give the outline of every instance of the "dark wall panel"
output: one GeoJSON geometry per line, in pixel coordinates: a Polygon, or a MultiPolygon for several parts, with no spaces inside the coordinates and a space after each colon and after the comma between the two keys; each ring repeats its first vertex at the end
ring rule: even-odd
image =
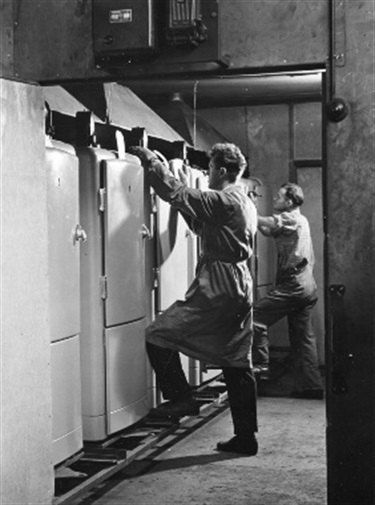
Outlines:
{"type": "Polygon", "coordinates": [[[5,76],[14,76],[14,71],[13,64],[14,66],[13,41],[13,15],[12,2],[9,0],[3,0],[0,4],[0,75],[5,76]]]}
{"type": "Polygon", "coordinates": [[[15,70],[16,76],[21,78],[40,81],[66,79],[78,79],[96,77],[104,74],[95,70],[93,51],[91,16],[91,0],[50,0],[46,1],[30,0],[18,0],[14,9],[15,70]]]}
{"type": "Polygon", "coordinates": [[[288,65],[306,63],[324,63],[327,55],[328,37],[328,1],[318,1],[284,0],[280,1],[266,0],[223,0],[221,11],[223,30],[221,34],[222,51],[229,57],[232,68],[288,65]]]}
{"type": "Polygon", "coordinates": [[[328,129],[327,176],[327,220],[329,275],[329,286],[342,285],[346,288],[343,296],[335,296],[330,292],[330,301],[338,306],[337,314],[333,319],[333,330],[329,337],[333,348],[336,373],[328,376],[330,389],[334,389],[333,381],[341,377],[340,383],[348,388],[341,393],[339,388],[328,403],[329,422],[328,471],[330,486],[330,505],[372,505],[375,501],[374,472],[375,409],[374,394],[375,375],[374,364],[374,173],[375,148],[374,139],[375,132],[374,109],[375,99],[374,76],[374,27],[375,13],[373,1],[350,2],[346,3],[346,32],[345,65],[336,67],[336,95],[346,100],[350,109],[349,115],[340,123],[329,123],[328,129]],[[351,366],[348,356],[351,352],[355,358],[351,366]]]}
{"type": "MultiPolygon", "coordinates": [[[[268,1],[248,0],[221,0],[218,19],[220,30],[217,46],[223,60],[227,62],[228,56],[230,68],[255,67],[314,64],[325,62],[327,50],[327,21],[328,1],[308,2],[297,0],[268,1]]],[[[88,0],[19,0],[12,2],[4,0],[9,18],[9,5],[13,5],[13,23],[8,23],[5,48],[14,38],[14,75],[19,78],[38,81],[57,81],[76,80],[111,77],[109,72],[101,70],[95,66],[93,50],[92,23],[92,2],[88,0]]],[[[186,71],[185,63],[192,60],[191,51],[187,51],[180,64],[174,64],[175,71],[186,71]]],[[[201,44],[202,52],[212,43],[212,37],[216,38],[215,31],[210,33],[210,38],[201,44]]],[[[130,66],[120,71],[122,78],[133,73],[130,66]]],[[[163,66],[163,56],[155,60],[155,70],[163,66]]],[[[217,11],[208,14],[208,23],[217,18],[217,11]]],[[[140,69],[140,75],[150,71],[149,64],[140,69]]],[[[156,11],[160,7],[159,0],[155,0],[156,11]]],[[[111,76],[119,76],[117,71],[111,76]]]]}

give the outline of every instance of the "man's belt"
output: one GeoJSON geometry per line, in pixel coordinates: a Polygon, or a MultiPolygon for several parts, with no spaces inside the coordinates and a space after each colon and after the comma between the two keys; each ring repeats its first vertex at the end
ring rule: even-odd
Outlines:
{"type": "Polygon", "coordinates": [[[282,271],[282,275],[291,275],[300,273],[306,266],[308,263],[308,261],[305,257],[301,262],[294,266],[288,268],[282,271]]]}

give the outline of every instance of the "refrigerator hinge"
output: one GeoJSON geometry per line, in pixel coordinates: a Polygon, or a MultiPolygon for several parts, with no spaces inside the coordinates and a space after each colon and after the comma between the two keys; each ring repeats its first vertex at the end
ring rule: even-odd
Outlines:
{"type": "Polygon", "coordinates": [[[100,279],[100,291],[101,295],[100,295],[103,300],[107,299],[108,294],[107,291],[107,277],[105,276],[101,276],[100,279]]]}
{"type": "Polygon", "coordinates": [[[158,268],[153,268],[153,276],[154,278],[153,283],[153,287],[155,288],[159,287],[160,273],[160,269],[158,268]]]}
{"type": "Polygon", "coordinates": [[[99,197],[99,211],[101,212],[105,212],[106,208],[106,189],[104,188],[100,188],[98,193],[99,197]]]}
{"type": "Polygon", "coordinates": [[[155,192],[154,191],[150,193],[151,201],[151,211],[152,213],[156,213],[158,209],[157,200],[157,196],[155,192]]]}

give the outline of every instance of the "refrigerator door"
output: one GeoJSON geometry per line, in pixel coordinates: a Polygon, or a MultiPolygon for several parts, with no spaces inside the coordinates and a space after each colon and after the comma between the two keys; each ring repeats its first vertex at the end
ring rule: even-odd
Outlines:
{"type": "MultiPolygon", "coordinates": [[[[172,208],[169,204],[158,198],[157,226],[158,230],[158,238],[157,253],[159,273],[158,295],[157,302],[158,300],[157,312],[162,312],[179,299],[183,300],[189,284],[188,272],[189,266],[189,246],[188,242],[190,233],[185,221],[176,209],[172,208]]],[[[181,361],[186,376],[189,381],[190,374],[190,359],[185,355],[181,354],[181,361]]]]}
{"type": "Polygon", "coordinates": [[[107,428],[108,434],[112,434],[133,424],[146,415],[149,409],[147,384],[145,342],[144,336],[145,332],[145,318],[138,321],[111,328],[105,329],[106,360],[107,379],[106,383],[107,411],[107,428]]]}
{"type": "MultiPolygon", "coordinates": [[[[187,229],[188,255],[188,284],[190,285],[194,278],[199,255],[199,238],[191,231],[187,229]]],[[[203,380],[203,369],[200,361],[189,357],[188,368],[189,366],[189,381],[191,385],[200,385],[203,380]]],[[[204,190],[208,189],[208,180],[202,171],[192,168],[190,170],[190,183],[191,187],[204,190]]]]}
{"type": "Polygon", "coordinates": [[[82,435],[81,398],[80,377],[80,349],[79,336],[77,336],[56,342],[51,343],[51,370],[52,392],[53,446],[53,464],[56,465],[81,450],[83,446],[82,435]]]}
{"type": "Polygon", "coordinates": [[[76,150],[79,161],[80,222],[87,233],[87,241],[82,244],[80,258],[81,298],[81,346],[83,437],[88,441],[105,439],[107,435],[106,426],[106,379],[104,334],[103,269],[103,233],[102,229],[103,213],[103,191],[101,191],[101,166],[103,160],[116,160],[115,154],[103,149],[88,147],[81,147],[76,150]]]}
{"type": "Polygon", "coordinates": [[[49,244],[50,314],[51,342],[57,341],[80,333],[80,281],[79,277],[80,247],[80,240],[76,239],[79,228],[78,169],[78,159],[73,148],[67,144],[54,142],[53,147],[46,147],[46,161],[48,192],[48,228],[49,244]]]}
{"type": "Polygon", "coordinates": [[[102,174],[106,195],[106,210],[103,214],[104,258],[104,266],[107,285],[105,301],[105,326],[110,327],[143,318],[145,314],[145,242],[151,234],[144,223],[144,194],[143,169],[138,158],[127,154],[125,160],[107,160],[102,162],[102,174]]]}
{"type": "Polygon", "coordinates": [[[157,226],[158,232],[158,237],[157,252],[159,272],[160,276],[159,281],[158,301],[157,312],[163,311],[178,299],[183,300],[189,284],[188,273],[188,242],[189,230],[184,220],[177,210],[172,208],[169,204],[158,198],[157,226]]]}
{"type": "MultiPolygon", "coordinates": [[[[256,237],[256,247],[255,251],[256,259],[255,283],[257,287],[265,286],[269,286],[274,283],[276,272],[277,253],[273,238],[263,236],[260,232],[257,232],[256,237]]],[[[273,215],[273,199],[271,190],[265,185],[261,185],[256,189],[262,196],[258,198],[257,209],[260,215],[264,216],[273,215]]]]}
{"type": "MultiPolygon", "coordinates": [[[[188,239],[190,233],[186,223],[178,211],[162,200],[158,197],[158,211],[157,216],[158,240],[157,253],[159,269],[158,302],[157,311],[161,312],[166,309],[177,300],[183,300],[189,284],[188,272],[189,266],[189,248],[188,239]]],[[[190,370],[190,359],[181,353],[181,362],[187,379],[189,380],[190,370]]]]}
{"type": "Polygon", "coordinates": [[[79,224],[78,173],[78,159],[72,146],[57,141],[53,141],[46,149],[49,257],[49,274],[50,286],[49,307],[51,350],[53,455],[53,465],[57,464],[81,450],[83,445],[82,435],[81,393],[80,380],[81,371],[80,364],[80,278],[80,243],[84,236],[79,224]]]}
{"type": "MultiPolygon", "coordinates": [[[[193,385],[198,385],[212,380],[219,376],[222,372],[221,367],[220,369],[212,367],[209,363],[205,363],[191,358],[189,362],[189,382],[193,385]]],[[[201,247],[199,237],[191,233],[189,240],[189,250],[190,254],[189,259],[189,274],[192,279],[195,275],[195,269],[199,256],[201,247]]],[[[203,171],[195,169],[190,169],[191,181],[191,186],[204,191],[208,191],[208,178],[203,171]]]]}
{"type": "MultiPolygon", "coordinates": [[[[276,274],[277,260],[277,252],[274,239],[270,237],[266,237],[259,232],[256,233],[256,281],[255,300],[259,300],[265,296],[274,286],[276,274]]],[[[277,348],[289,348],[289,338],[287,320],[288,319],[284,318],[279,321],[269,328],[268,336],[269,336],[270,347],[277,348]]],[[[264,216],[273,214],[273,199],[271,189],[265,185],[261,185],[256,190],[262,195],[258,200],[258,212],[264,216]]]]}

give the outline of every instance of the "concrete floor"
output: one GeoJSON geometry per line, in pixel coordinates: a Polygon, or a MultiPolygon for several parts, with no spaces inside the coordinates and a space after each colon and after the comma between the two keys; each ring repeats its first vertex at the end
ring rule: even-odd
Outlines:
{"type": "Polygon", "coordinates": [[[97,491],[78,501],[73,505],[196,505],[326,505],[325,417],[325,401],[292,399],[285,397],[273,397],[261,396],[258,401],[258,412],[259,428],[258,439],[260,448],[257,457],[245,457],[219,453],[214,449],[218,440],[225,440],[233,435],[229,409],[223,412],[198,430],[190,434],[151,460],[146,459],[133,463],[104,484],[97,491]]]}

